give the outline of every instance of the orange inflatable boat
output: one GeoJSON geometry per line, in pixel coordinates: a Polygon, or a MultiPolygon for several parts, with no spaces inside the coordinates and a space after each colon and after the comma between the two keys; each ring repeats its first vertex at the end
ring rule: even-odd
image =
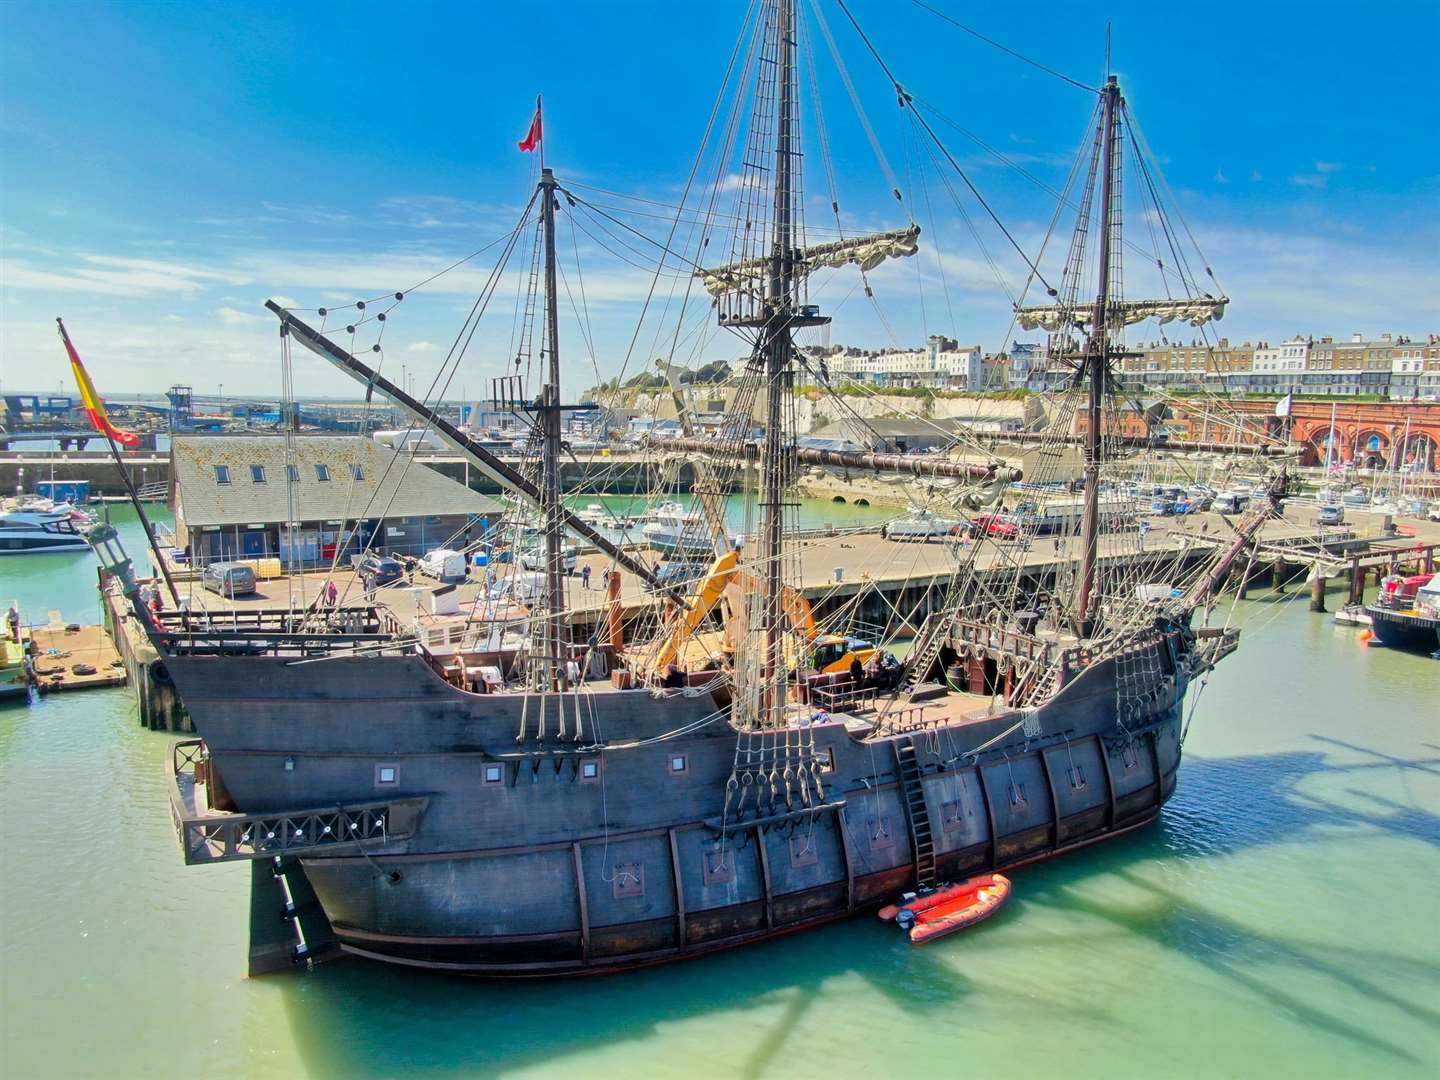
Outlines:
{"type": "Polygon", "coordinates": [[[994,914],[1010,897],[1012,889],[1010,880],[1001,874],[984,874],[959,884],[943,886],[899,905],[890,905],[880,911],[880,918],[894,920],[901,929],[907,931],[913,944],[921,944],[972,926],[994,914]]]}

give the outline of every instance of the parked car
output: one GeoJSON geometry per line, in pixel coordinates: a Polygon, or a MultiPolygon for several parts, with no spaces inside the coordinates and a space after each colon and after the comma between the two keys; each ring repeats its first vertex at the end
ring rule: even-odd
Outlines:
{"type": "Polygon", "coordinates": [[[1213,509],[1222,515],[1239,513],[1245,510],[1248,504],[1249,498],[1247,494],[1239,492],[1221,492],[1214,500],[1213,509]]]}
{"type": "Polygon", "coordinates": [[[360,562],[356,570],[357,576],[366,592],[372,592],[378,588],[400,580],[405,574],[401,563],[393,557],[372,554],[364,557],[360,562]]]}
{"type": "Polygon", "coordinates": [[[1208,511],[1212,508],[1214,501],[1214,492],[1202,486],[1195,486],[1187,490],[1192,512],[1208,511]]]}
{"type": "Polygon", "coordinates": [[[1175,514],[1177,510],[1175,502],[1168,496],[1162,494],[1154,497],[1150,502],[1149,513],[1156,516],[1167,516],[1175,514]]]}
{"type": "Polygon", "coordinates": [[[1017,523],[1004,515],[998,514],[982,514],[973,519],[970,526],[972,535],[979,536],[984,536],[996,539],[1016,539],[1019,535],[1019,527],[1017,523]]]}
{"type": "Polygon", "coordinates": [[[1343,524],[1345,520],[1344,507],[1339,504],[1326,504],[1319,507],[1317,518],[1317,523],[1322,526],[1333,526],[1343,524]]]}
{"type": "Polygon", "coordinates": [[[687,588],[705,577],[711,568],[707,563],[673,560],[660,566],[655,575],[655,588],[682,587],[687,588]]]}
{"type": "Polygon", "coordinates": [[[202,576],[202,587],[207,590],[233,599],[238,596],[251,595],[256,592],[256,575],[251,567],[236,562],[221,562],[208,565],[202,576]]]}
{"type": "Polygon", "coordinates": [[[445,583],[464,581],[467,576],[466,558],[463,552],[442,548],[427,553],[420,561],[420,571],[430,577],[445,583]]]}

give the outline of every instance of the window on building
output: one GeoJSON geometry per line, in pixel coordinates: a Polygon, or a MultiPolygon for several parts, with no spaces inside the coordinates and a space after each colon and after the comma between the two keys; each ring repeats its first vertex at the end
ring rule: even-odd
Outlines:
{"type": "Polygon", "coordinates": [[[352,463],[349,467],[352,479],[356,481],[364,481],[364,471],[363,466],[357,463],[352,463]]]}
{"type": "Polygon", "coordinates": [[[298,467],[292,464],[286,464],[287,481],[291,483],[298,483],[300,478],[298,467]]]}
{"type": "Polygon", "coordinates": [[[491,783],[499,783],[503,778],[503,766],[499,764],[487,764],[484,768],[484,782],[488,784],[491,783]]]}
{"type": "Polygon", "coordinates": [[[688,765],[686,755],[673,755],[670,759],[670,772],[673,774],[682,774],[686,772],[688,765]]]}
{"type": "Polygon", "coordinates": [[[251,464],[250,471],[252,482],[259,484],[266,482],[266,471],[264,466],[259,464],[251,464]]]}
{"type": "Polygon", "coordinates": [[[582,780],[593,780],[598,778],[600,769],[600,764],[598,760],[594,759],[588,759],[581,762],[580,776],[582,780]]]}
{"type": "Polygon", "coordinates": [[[317,463],[315,469],[317,480],[327,482],[331,480],[329,466],[325,464],[317,463]]]}
{"type": "Polygon", "coordinates": [[[375,784],[380,785],[392,785],[398,783],[398,767],[390,764],[377,764],[375,768],[375,784]]]}
{"type": "Polygon", "coordinates": [[[216,465],[214,467],[216,480],[217,484],[227,485],[231,483],[230,471],[228,465],[216,465]]]}

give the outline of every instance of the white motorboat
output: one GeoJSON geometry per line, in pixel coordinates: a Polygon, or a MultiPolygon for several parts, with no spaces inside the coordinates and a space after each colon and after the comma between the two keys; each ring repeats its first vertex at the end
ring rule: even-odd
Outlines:
{"type": "MultiPolygon", "coordinates": [[[[645,514],[641,535],[653,550],[669,553],[714,555],[714,541],[701,511],[688,509],[678,502],[664,502],[652,508],[645,514]]],[[[731,536],[732,545],[739,547],[743,538],[731,536]]]]}
{"type": "Polygon", "coordinates": [[[31,554],[89,550],[80,529],[92,521],[89,516],[66,504],[52,505],[50,509],[42,509],[33,504],[26,504],[23,508],[7,509],[0,513],[0,555],[31,554]]]}
{"type": "Polygon", "coordinates": [[[1372,621],[1370,616],[1366,613],[1364,604],[1347,604],[1336,612],[1333,620],[1338,624],[1350,626],[1370,626],[1372,621]]]}

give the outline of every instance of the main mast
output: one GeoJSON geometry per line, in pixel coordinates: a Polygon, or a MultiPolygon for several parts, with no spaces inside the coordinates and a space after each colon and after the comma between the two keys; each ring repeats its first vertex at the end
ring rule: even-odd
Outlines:
{"type": "Polygon", "coordinates": [[[762,512],[760,556],[763,582],[762,644],[758,720],[767,727],[783,726],[785,705],[785,663],[782,591],[785,498],[789,481],[791,450],[785,438],[783,410],[791,395],[793,378],[791,325],[795,271],[792,232],[792,153],[794,93],[793,0],[778,0],[776,16],[779,110],[774,165],[774,211],[764,328],[766,413],[765,440],[761,464],[760,499],[762,512]]]}
{"type": "Polygon", "coordinates": [[[1109,370],[1109,303],[1112,235],[1118,224],[1112,220],[1119,90],[1116,77],[1111,74],[1102,90],[1102,164],[1099,250],[1097,271],[1098,285],[1085,358],[1088,387],[1087,423],[1084,446],[1084,511],[1082,525],[1082,555],[1075,609],[1077,628],[1082,637],[1087,634],[1090,624],[1098,554],[1100,469],[1104,445],[1101,430],[1103,404],[1109,370]]]}
{"type": "Polygon", "coordinates": [[[561,428],[559,331],[554,210],[556,181],[550,168],[544,167],[539,182],[544,250],[546,325],[545,343],[547,355],[546,378],[536,402],[542,442],[541,508],[545,564],[545,592],[546,600],[544,653],[539,669],[542,690],[564,690],[567,682],[568,637],[565,619],[566,599],[563,560],[562,504],[560,482],[561,428]]]}

